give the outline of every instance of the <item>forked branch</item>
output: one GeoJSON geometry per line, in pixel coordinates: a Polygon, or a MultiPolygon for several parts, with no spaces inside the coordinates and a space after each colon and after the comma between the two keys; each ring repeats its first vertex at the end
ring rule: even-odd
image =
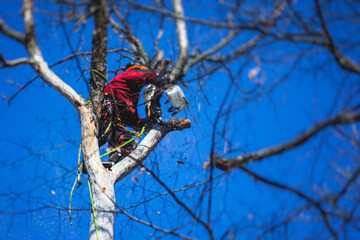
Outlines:
{"type": "Polygon", "coordinates": [[[155,124],[138,146],[132,153],[121,161],[111,168],[111,175],[113,179],[114,183],[118,182],[127,176],[142,164],[145,159],[167,134],[172,131],[185,129],[190,127],[191,123],[189,119],[177,119],[175,118],[160,124],[155,124]]]}

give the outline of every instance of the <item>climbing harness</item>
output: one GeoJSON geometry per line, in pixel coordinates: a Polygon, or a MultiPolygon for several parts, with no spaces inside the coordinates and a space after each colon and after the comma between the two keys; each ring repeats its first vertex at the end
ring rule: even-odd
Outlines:
{"type": "Polygon", "coordinates": [[[105,94],[105,96],[102,107],[106,110],[109,115],[110,115],[109,118],[110,119],[109,124],[103,135],[100,138],[104,136],[110,129],[112,124],[114,123],[114,125],[125,130],[127,132],[131,134],[136,136],[140,133],[136,131],[132,131],[128,129],[123,125],[121,120],[119,111],[117,107],[118,103],[114,100],[108,98],[108,94],[105,94]],[[115,105],[116,112],[115,114],[113,110],[113,109],[115,105]]]}
{"type": "MultiPolygon", "coordinates": [[[[102,137],[108,132],[110,128],[112,123],[111,118],[114,114],[113,108],[115,107],[116,114],[116,126],[121,128],[123,129],[132,135],[138,136],[137,135],[140,133],[127,129],[122,123],[121,125],[120,112],[118,108],[119,103],[117,103],[116,99],[115,99],[113,91],[108,80],[102,73],[95,69],[91,69],[91,72],[93,72],[101,76],[108,84],[110,88],[111,94],[106,94],[105,92],[105,96],[102,107],[104,108],[105,107],[110,115],[110,122],[107,129],[101,137],[102,137]]],[[[130,105],[125,105],[128,106],[130,105]]]]}

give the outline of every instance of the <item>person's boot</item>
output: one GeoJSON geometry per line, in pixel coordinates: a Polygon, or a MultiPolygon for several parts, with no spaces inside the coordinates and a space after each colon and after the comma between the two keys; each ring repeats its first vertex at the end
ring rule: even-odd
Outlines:
{"type": "Polygon", "coordinates": [[[109,162],[113,162],[111,163],[115,164],[117,163],[124,158],[124,156],[119,152],[117,152],[113,154],[109,157],[109,162]]]}

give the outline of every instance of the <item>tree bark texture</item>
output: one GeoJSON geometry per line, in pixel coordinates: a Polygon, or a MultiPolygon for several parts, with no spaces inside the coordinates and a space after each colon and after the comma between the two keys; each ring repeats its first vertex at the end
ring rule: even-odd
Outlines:
{"type": "Polygon", "coordinates": [[[97,228],[98,230],[99,239],[113,239],[114,225],[114,218],[115,200],[114,185],[108,172],[101,164],[97,137],[95,134],[96,126],[91,106],[86,105],[79,108],[79,113],[81,124],[82,146],[84,160],[88,173],[92,191],[92,197],[95,211],[96,221],[96,227],[92,214],[91,217],[89,232],[89,240],[97,239],[97,234],[95,229],[97,228]]]}
{"type": "Polygon", "coordinates": [[[179,47],[179,53],[173,70],[170,76],[170,83],[172,83],[176,82],[178,76],[182,76],[184,73],[183,71],[184,67],[188,60],[188,52],[189,44],[187,35],[186,22],[183,20],[184,16],[184,12],[183,5],[181,0],[173,0],[173,3],[174,11],[177,17],[179,17],[175,19],[177,30],[177,35],[179,47]]]}
{"type": "Polygon", "coordinates": [[[101,239],[108,240],[113,239],[114,235],[114,227],[115,217],[114,213],[115,207],[115,195],[114,186],[112,182],[109,177],[110,176],[102,175],[96,179],[99,181],[94,181],[94,184],[91,184],[92,199],[94,205],[96,220],[96,225],[94,219],[93,214],[91,214],[91,218],[89,232],[89,240],[96,240],[101,239]]]}
{"type": "Polygon", "coordinates": [[[91,74],[90,83],[90,100],[92,103],[94,109],[94,113],[96,113],[96,118],[99,118],[101,113],[101,103],[103,99],[103,90],[107,82],[106,77],[106,69],[107,61],[106,59],[107,51],[108,29],[109,15],[107,7],[106,0],[94,0],[92,6],[94,17],[94,26],[92,42],[91,74]]]}

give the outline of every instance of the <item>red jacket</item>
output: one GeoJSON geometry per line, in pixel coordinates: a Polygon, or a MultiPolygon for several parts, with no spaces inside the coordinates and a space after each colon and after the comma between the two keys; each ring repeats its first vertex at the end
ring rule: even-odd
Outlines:
{"type": "Polygon", "coordinates": [[[153,84],[159,87],[162,83],[158,80],[160,75],[159,73],[147,70],[137,69],[131,69],[123,72],[117,75],[111,80],[109,85],[104,88],[104,93],[110,96],[113,94],[118,104],[118,108],[120,112],[120,118],[122,123],[133,128],[137,129],[141,127],[141,118],[137,111],[137,106],[139,98],[140,98],[141,88],[149,84],[153,84]]]}

